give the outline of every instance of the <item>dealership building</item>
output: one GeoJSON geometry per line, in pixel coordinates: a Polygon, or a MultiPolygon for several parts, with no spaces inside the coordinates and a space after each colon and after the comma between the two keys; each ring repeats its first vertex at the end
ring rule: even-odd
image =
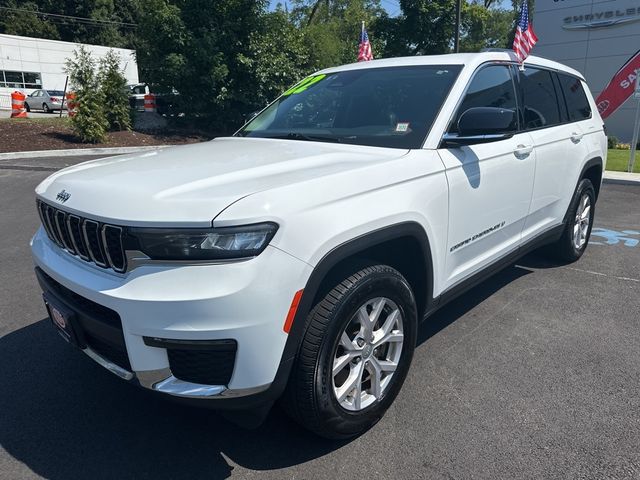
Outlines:
{"type": "MultiPolygon", "coordinates": [[[[0,34],[0,108],[10,109],[10,93],[18,89],[28,94],[37,89],[58,90],[64,90],[66,76],[64,69],[66,60],[73,56],[73,51],[78,48],[81,44],[59,41],[0,34]]],[[[121,67],[129,84],[138,83],[138,71],[134,50],[112,48],[120,57],[121,67]]],[[[111,48],[103,46],[84,45],[92,54],[96,61],[105,55],[111,48]]]]}
{"type": "MultiPolygon", "coordinates": [[[[633,0],[536,0],[533,21],[534,29],[540,40],[534,48],[533,54],[559,61],[583,73],[595,98],[604,89],[614,75],[640,48],[640,1],[633,0]]],[[[628,143],[632,137],[637,101],[630,97],[621,107],[606,120],[608,133],[628,143]]]]}

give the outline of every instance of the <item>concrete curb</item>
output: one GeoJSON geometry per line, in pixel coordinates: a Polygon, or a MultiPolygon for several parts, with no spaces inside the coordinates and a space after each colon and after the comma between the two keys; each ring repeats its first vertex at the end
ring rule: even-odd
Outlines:
{"type": "Polygon", "coordinates": [[[161,149],[171,147],[177,145],[161,145],[157,146],[121,147],[95,148],[61,149],[57,150],[30,151],[24,152],[12,152],[0,153],[0,160],[53,157],[66,156],[101,155],[112,155],[134,153],[161,149]]]}
{"type": "Polygon", "coordinates": [[[603,179],[603,182],[609,184],[632,185],[640,185],[640,173],[634,173],[611,171],[605,171],[603,179]]]}

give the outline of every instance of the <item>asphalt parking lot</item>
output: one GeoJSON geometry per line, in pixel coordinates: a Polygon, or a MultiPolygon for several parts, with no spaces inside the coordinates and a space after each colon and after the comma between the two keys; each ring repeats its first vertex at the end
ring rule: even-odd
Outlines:
{"type": "Polygon", "coordinates": [[[563,266],[550,263],[538,254],[529,255],[448,306],[421,327],[418,346],[410,374],[396,402],[377,426],[354,441],[337,443],[316,438],[290,421],[276,408],[262,427],[254,431],[241,430],[209,411],[178,406],[125,383],[65,344],[49,325],[32,269],[27,242],[39,224],[32,189],[53,170],[78,159],[74,158],[0,162],[0,479],[146,478],[216,479],[221,478],[416,478],[441,479],[494,478],[554,478],[563,479],[640,478],[640,186],[604,185],[598,205],[592,243],[579,263],[563,266]]]}

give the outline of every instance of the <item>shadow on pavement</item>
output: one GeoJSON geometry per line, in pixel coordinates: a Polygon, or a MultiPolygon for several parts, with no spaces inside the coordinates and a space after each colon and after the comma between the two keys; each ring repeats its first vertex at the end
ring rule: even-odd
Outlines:
{"type": "MultiPolygon", "coordinates": [[[[297,426],[277,408],[273,409],[266,422],[257,430],[244,430],[229,423],[210,410],[178,405],[152,393],[132,386],[111,375],[60,339],[47,318],[0,338],[0,443],[7,452],[41,476],[52,479],[93,478],[227,478],[233,469],[225,457],[246,468],[260,471],[300,464],[325,455],[346,445],[321,439],[297,426]]],[[[507,284],[531,272],[512,265],[442,309],[421,326],[418,341],[420,345],[507,284]]]]}
{"type": "Polygon", "coordinates": [[[417,344],[420,345],[454,322],[476,306],[510,283],[525,275],[532,273],[532,271],[515,265],[511,265],[486,280],[479,285],[466,292],[443,307],[421,324],[418,333],[417,344]]]}
{"type": "Polygon", "coordinates": [[[111,375],[80,352],[73,349],[58,337],[47,319],[11,333],[0,340],[0,443],[6,451],[41,476],[52,479],[95,478],[227,478],[232,470],[224,456],[247,468],[257,470],[275,469],[302,463],[324,455],[344,445],[318,438],[299,427],[276,408],[260,428],[252,431],[244,430],[229,423],[210,410],[182,406],[130,385],[111,375]]]}

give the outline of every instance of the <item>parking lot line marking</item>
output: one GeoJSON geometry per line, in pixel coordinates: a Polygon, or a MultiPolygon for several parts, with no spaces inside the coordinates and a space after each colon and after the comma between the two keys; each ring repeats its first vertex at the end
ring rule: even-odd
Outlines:
{"type": "Polygon", "coordinates": [[[567,269],[589,274],[607,277],[625,281],[637,282],[640,283],[640,279],[611,275],[606,274],[604,273],[586,270],[572,267],[566,267],[567,269]]]}

